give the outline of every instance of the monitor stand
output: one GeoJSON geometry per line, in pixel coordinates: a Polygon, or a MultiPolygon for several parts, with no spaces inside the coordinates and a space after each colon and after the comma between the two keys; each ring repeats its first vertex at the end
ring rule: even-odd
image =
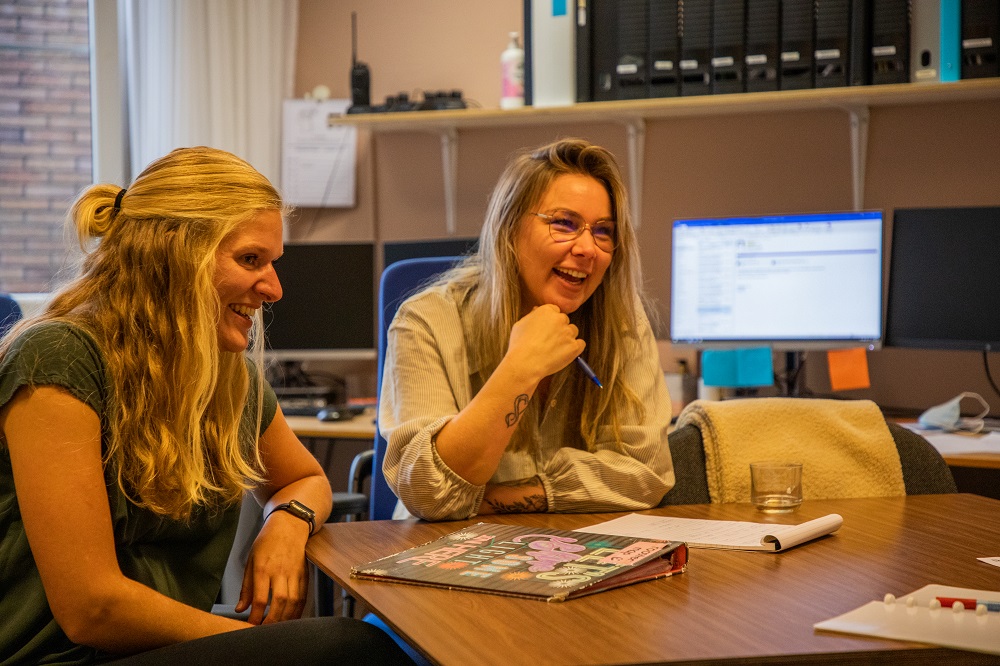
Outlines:
{"type": "Polygon", "coordinates": [[[780,388],[782,397],[801,397],[805,384],[805,362],[804,353],[800,351],[787,351],[785,354],[785,365],[784,380],[780,388]]]}

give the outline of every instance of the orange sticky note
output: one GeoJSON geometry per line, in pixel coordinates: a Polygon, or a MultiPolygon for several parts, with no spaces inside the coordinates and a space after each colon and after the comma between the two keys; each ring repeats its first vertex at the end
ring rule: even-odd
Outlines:
{"type": "Polygon", "coordinates": [[[831,350],[827,352],[828,367],[832,391],[837,391],[870,388],[870,382],[866,351],[864,347],[839,350],[831,350]]]}

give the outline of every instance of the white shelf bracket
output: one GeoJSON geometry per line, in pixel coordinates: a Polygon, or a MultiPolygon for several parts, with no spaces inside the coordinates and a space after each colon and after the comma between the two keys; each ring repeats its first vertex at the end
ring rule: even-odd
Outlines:
{"type": "Polygon", "coordinates": [[[626,126],[627,130],[627,142],[629,177],[629,184],[632,222],[634,229],[638,230],[641,226],[642,197],[643,181],[645,137],[645,122],[643,118],[635,118],[629,120],[626,126]]]}
{"type": "Polygon", "coordinates": [[[852,163],[852,185],[854,210],[859,211],[863,209],[864,203],[867,149],[868,145],[869,110],[867,106],[847,108],[850,121],[851,155],[852,163]]]}
{"type": "Polygon", "coordinates": [[[458,164],[458,132],[453,126],[440,131],[444,189],[445,216],[446,230],[449,236],[454,236],[457,229],[457,186],[458,164]]]}

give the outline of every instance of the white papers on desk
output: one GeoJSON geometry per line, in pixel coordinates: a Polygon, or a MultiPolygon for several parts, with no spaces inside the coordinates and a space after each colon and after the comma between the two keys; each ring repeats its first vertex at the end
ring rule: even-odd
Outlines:
{"type": "Polygon", "coordinates": [[[918,424],[904,424],[904,426],[923,437],[943,455],[990,453],[1000,454],[1000,432],[996,431],[976,434],[962,433],[950,433],[937,430],[927,430],[920,428],[918,424]]]}
{"type": "Polygon", "coordinates": [[[285,202],[295,206],[320,207],[353,207],[355,203],[355,167],[357,132],[355,127],[338,125],[330,126],[328,122],[330,115],[342,115],[351,104],[350,100],[328,100],[290,99],[284,101],[283,110],[282,155],[282,191],[285,202]]]}
{"type": "Polygon", "coordinates": [[[930,600],[938,596],[965,598],[1000,602],[1000,592],[936,585],[928,585],[891,603],[872,601],[852,611],[814,625],[815,629],[820,630],[926,643],[947,647],[996,654],[1000,654],[1000,613],[992,612],[981,615],[972,610],[955,612],[950,608],[929,609],[930,600]],[[914,605],[907,605],[906,597],[913,597],[914,605]]]}
{"type": "Polygon", "coordinates": [[[619,518],[576,530],[590,533],[649,538],[685,542],[691,548],[705,548],[774,551],[782,551],[805,542],[836,531],[842,525],[843,519],[839,514],[832,514],[796,525],[783,525],[764,523],[712,520],[630,514],[619,518]]]}

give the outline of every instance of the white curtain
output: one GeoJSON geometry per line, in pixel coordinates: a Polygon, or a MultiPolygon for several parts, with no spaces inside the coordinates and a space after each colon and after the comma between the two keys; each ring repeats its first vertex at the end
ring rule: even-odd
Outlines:
{"type": "Polygon", "coordinates": [[[126,68],[131,174],[132,179],[153,160],[180,146],[206,145],[230,151],[248,161],[280,188],[281,167],[281,120],[282,100],[293,95],[298,0],[120,0],[123,5],[123,26],[126,38],[126,68]]]}

